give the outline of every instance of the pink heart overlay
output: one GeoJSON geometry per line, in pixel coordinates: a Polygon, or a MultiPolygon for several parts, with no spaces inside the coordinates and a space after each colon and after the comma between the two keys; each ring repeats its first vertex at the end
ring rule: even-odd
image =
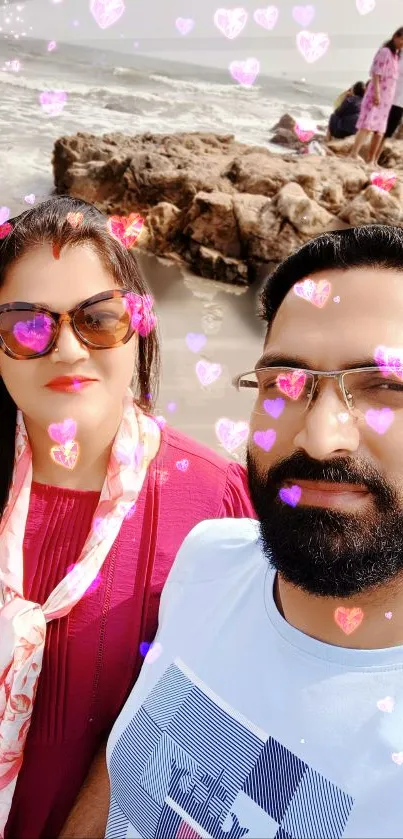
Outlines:
{"type": "Polygon", "coordinates": [[[63,445],[68,442],[74,440],[77,430],[77,424],[75,420],[71,419],[65,419],[63,422],[50,424],[48,428],[48,433],[51,439],[63,445]]]}
{"type": "Polygon", "coordinates": [[[248,12],[243,8],[238,7],[233,9],[225,9],[223,8],[217,9],[214,15],[214,22],[217,28],[229,39],[234,39],[241,33],[245,26],[248,18],[248,12]]]}
{"type": "Polygon", "coordinates": [[[324,33],[312,33],[306,30],[303,30],[297,34],[296,39],[298,49],[301,54],[308,63],[313,63],[322,57],[328,50],[330,43],[328,35],[324,33]]]}
{"type": "Polygon", "coordinates": [[[381,370],[384,375],[386,376],[393,372],[397,375],[397,377],[403,380],[403,349],[391,348],[381,345],[376,348],[374,355],[374,360],[381,370]],[[396,372],[400,369],[400,372],[396,372]]]}
{"type": "Polygon", "coordinates": [[[25,321],[17,321],[13,328],[13,335],[21,346],[28,348],[36,352],[40,352],[47,346],[53,327],[52,320],[45,315],[37,315],[31,320],[25,321]]]}
{"type": "Polygon", "coordinates": [[[12,225],[8,222],[5,223],[1,225],[0,226],[0,239],[3,239],[11,233],[13,229],[12,225]]]}
{"type": "Polygon", "coordinates": [[[66,220],[73,228],[77,229],[83,220],[83,213],[81,212],[69,212],[66,216],[66,220]]]}
{"type": "Polygon", "coordinates": [[[194,27],[194,20],[182,18],[181,17],[176,19],[175,25],[177,30],[183,35],[187,35],[194,27]]]}
{"type": "Polygon", "coordinates": [[[57,464],[71,470],[75,467],[79,454],[79,447],[77,441],[71,440],[60,446],[55,446],[51,448],[51,457],[57,464]]]}
{"type": "Polygon", "coordinates": [[[389,428],[394,420],[394,414],[392,410],[388,408],[381,409],[370,409],[366,412],[365,417],[368,426],[381,435],[385,433],[389,428]]]}
{"type": "Polygon", "coordinates": [[[233,79],[237,81],[241,84],[247,87],[252,86],[260,71],[260,62],[255,58],[249,58],[244,61],[233,61],[229,66],[230,73],[233,79]]]}
{"type": "Polygon", "coordinates": [[[276,431],[273,429],[268,429],[264,431],[256,431],[253,435],[253,439],[257,446],[261,447],[265,452],[269,452],[274,444],[276,439],[276,431]]]}
{"type": "Polygon", "coordinates": [[[205,345],[207,340],[206,336],[203,334],[191,333],[186,334],[186,343],[188,347],[192,352],[196,353],[200,351],[205,345]]]}
{"type": "Polygon", "coordinates": [[[301,489],[298,485],[294,485],[290,487],[284,487],[280,489],[279,494],[280,499],[285,503],[292,507],[296,507],[300,500],[301,496],[301,489]]]}
{"type": "Polygon", "coordinates": [[[96,22],[101,29],[105,29],[117,22],[125,11],[125,5],[124,0],[90,0],[90,10],[96,22]]]}
{"type": "Polygon", "coordinates": [[[310,5],[304,6],[294,6],[292,12],[293,17],[296,22],[300,25],[305,28],[309,26],[313,20],[315,16],[315,10],[314,6],[310,5]]]}
{"type": "Polygon", "coordinates": [[[376,0],[356,0],[356,6],[358,11],[360,15],[365,15],[371,12],[375,9],[376,4],[376,0]]]}
{"type": "Polygon", "coordinates": [[[217,437],[220,442],[229,453],[233,453],[238,448],[246,441],[249,433],[249,427],[248,423],[243,421],[235,422],[227,418],[220,418],[215,425],[215,429],[217,437]]]}
{"type": "Polygon", "coordinates": [[[183,460],[176,461],[176,467],[179,471],[186,472],[189,466],[189,461],[186,459],[181,459],[183,460]]]}
{"type": "Polygon", "coordinates": [[[279,14],[279,9],[275,6],[269,6],[266,8],[261,8],[254,11],[253,17],[255,22],[259,25],[268,30],[272,30],[275,26],[278,20],[279,14]]]}
{"type": "Polygon", "coordinates": [[[345,634],[348,635],[352,634],[360,625],[364,617],[363,611],[357,607],[352,608],[342,607],[338,607],[335,611],[334,615],[335,621],[345,634]]]}
{"type": "Polygon", "coordinates": [[[42,91],[39,98],[42,109],[45,113],[52,115],[57,115],[61,113],[67,101],[67,92],[59,90],[55,90],[53,91],[42,91]]]}
{"type": "Polygon", "coordinates": [[[316,129],[310,129],[304,126],[303,124],[297,123],[294,128],[294,131],[299,140],[306,143],[310,141],[314,137],[316,133],[316,129]]]}
{"type": "Polygon", "coordinates": [[[391,757],[392,757],[393,762],[400,766],[403,765],[403,751],[396,753],[392,753],[391,757]]]}
{"type": "Polygon", "coordinates": [[[280,391],[293,400],[297,400],[303,391],[308,376],[301,370],[296,370],[285,374],[280,374],[277,378],[277,385],[280,391]]]}
{"type": "Polygon", "coordinates": [[[148,651],[144,660],[144,664],[151,664],[155,662],[160,656],[162,652],[163,648],[160,642],[154,642],[150,647],[148,651]]]}
{"type": "Polygon", "coordinates": [[[29,194],[24,197],[24,201],[29,204],[34,204],[35,200],[35,194],[29,194]]]}
{"type": "Polygon", "coordinates": [[[305,279],[304,281],[296,283],[293,288],[296,295],[304,299],[319,308],[323,308],[327,301],[331,292],[331,283],[326,280],[321,280],[317,282],[311,279],[305,279]]]}
{"type": "Polygon", "coordinates": [[[371,176],[371,183],[375,186],[384,191],[390,191],[394,186],[396,182],[396,173],[372,173],[371,176]]]}
{"type": "Polygon", "coordinates": [[[7,206],[3,206],[1,207],[0,208],[0,225],[4,224],[10,217],[10,210],[7,206]]]}
{"type": "Polygon", "coordinates": [[[385,712],[390,713],[393,711],[394,707],[394,700],[391,696],[387,696],[377,702],[377,708],[381,711],[385,712]]]}
{"type": "Polygon", "coordinates": [[[200,382],[203,386],[207,386],[211,384],[219,378],[221,374],[222,370],[221,365],[209,362],[201,358],[197,363],[195,367],[196,373],[198,378],[200,382]]]}

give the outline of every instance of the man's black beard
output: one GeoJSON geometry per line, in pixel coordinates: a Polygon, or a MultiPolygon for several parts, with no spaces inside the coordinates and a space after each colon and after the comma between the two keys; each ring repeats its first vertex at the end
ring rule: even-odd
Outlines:
{"type": "Polygon", "coordinates": [[[344,598],[384,585],[403,573],[403,511],[397,493],[372,466],[343,458],[326,462],[311,459],[302,452],[297,452],[292,456],[279,462],[271,468],[265,477],[260,475],[248,450],[247,461],[250,493],[260,524],[262,547],[271,564],[286,581],[313,595],[344,598]],[[285,481],[298,485],[298,479],[325,481],[362,485],[372,493],[366,510],[355,514],[314,507],[292,507],[280,500],[278,494],[285,481]]]}

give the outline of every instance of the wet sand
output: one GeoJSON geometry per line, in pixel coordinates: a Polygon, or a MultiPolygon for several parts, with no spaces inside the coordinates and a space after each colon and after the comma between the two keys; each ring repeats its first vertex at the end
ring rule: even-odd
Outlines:
{"type": "MultiPolygon", "coordinates": [[[[262,284],[256,284],[247,290],[196,277],[180,266],[147,254],[138,254],[139,262],[154,299],[160,327],[162,354],[162,371],[158,411],[171,425],[229,457],[216,436],[215,422],[223,417],[234,421],[249,420],[248,403],[231,385],[233,375],[252,369],[261,353],[265,328],[256,314],[258,295],[262,284]],[[209,386],[201,385],[194,367],[201,358],[222,366],[221,376],[209,386]],[[188,333],[205,334],[207,338],[205,346],[197,353],[187,347],[186,338],[188,333]]],[[[244,458],[244,447],[235,452],[235,459],[244,458]]]]}

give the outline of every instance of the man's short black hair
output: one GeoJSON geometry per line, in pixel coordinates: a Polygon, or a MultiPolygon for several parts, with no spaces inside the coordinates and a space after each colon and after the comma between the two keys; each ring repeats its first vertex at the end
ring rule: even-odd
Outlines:
{"type": "Polygon", "coordinates": [[[260,317],[267,322],[269,331],[275,316],[282,302],[295,283],[317,273],[334,269],[345,270],[354,267],[386,268],[403,271],[403,228],[379,224],[375,224],[324,233],[308,242],[283,261],[268,278],[262,291],[260,299],[260,317]]]}

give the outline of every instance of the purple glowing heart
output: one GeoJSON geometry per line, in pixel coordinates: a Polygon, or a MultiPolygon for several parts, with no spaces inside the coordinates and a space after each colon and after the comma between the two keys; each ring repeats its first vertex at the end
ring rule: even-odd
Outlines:
{"type": "Polygon", "coordinates": [[[188,347],[191,351],[196,353],[200,351],[205,345],[207,340],[206,336],[203,334],[191,333],[186,334],[186,343],[188,347]]]}
{"type": "Polygon", "coordinates": [[[265,400],[263,404],[264,410],[273,418],[277,419],[281,414],[284,408],[285,402],[282,398],[277,398],[273,400],[265,400]]]}
{"type": "Polygon", "coordinates": [[[293,507],[296,507],[301,497],[301,489],[298,485],[293,485],[293,486],[280,489],[279,494],[280,499],[285,503],[293,507]]]}
{"type": "Polygon", "coordinates": [[[268,429],[265,431],[258,431],[254,432],[253,437],[254,442],[261,448],[266,452],[269,452],[273,445],[275,441],[276,437],[276,433],[274,429],[268,429]]]}
{"type": "Polygon", "coordinates": [[[150,649],[152,645],[153,644],[144,641],[140,643],[139,650],[142,657],[145,657],[150,649]]]}
{"type": "Polygon", "coordinates": [[[368,425],[379,434],[383,434],[387,431],[394,420],[394,414],[392,410],[388,408],[384,408],[380,409],[371,409],[366,412],[365,418],[368,425]]]}

